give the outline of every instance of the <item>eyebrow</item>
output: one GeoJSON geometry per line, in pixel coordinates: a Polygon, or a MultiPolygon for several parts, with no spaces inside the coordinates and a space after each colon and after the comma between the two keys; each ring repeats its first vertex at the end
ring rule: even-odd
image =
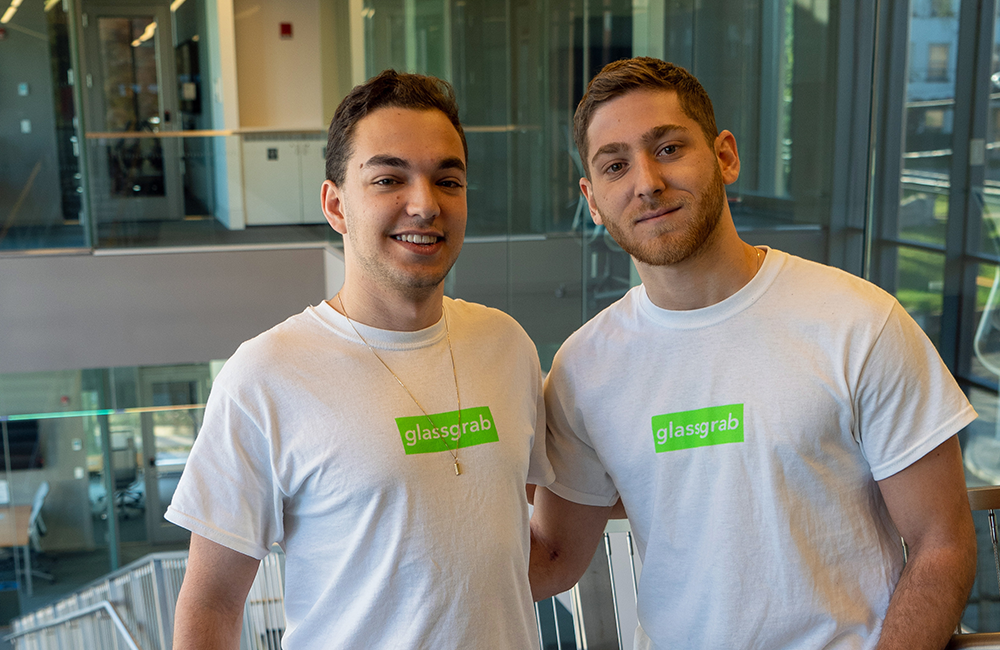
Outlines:
{"type": "MultiPolygon", "coordinates": [[[[675,132],[686,135],[690,133],[690,129],[684,126],[675,124],[664,124],[652,128],[641,136],[641,142],[645,147],[669,133],[675,132]]],[[[601,146],[594,154],[591,159],[591,164],[595,163],[598,157],[604,155],[612,155],[621,153],[629,149],[629,145],[623,142],[613,142],[601,146]]]]}
{"type": "Polygon", "coordinates": [[[453,169],[459,170],[464,173],[466,170],[466,165],[459,157],[448,157],[441,161],[438,166],[438,170],[453,169]]]}
{"type": "MultiPolygon", "coordinates": [[[[378,166],[392,167],[404,170],[408,170],[412,167],[409,161],[402,158],[385,154],[378,154],[368,159],[364,164],[365,167],[378,166]]],[[[459,157],[449,157],[440,161],[437,167],[439,170],[456,169],[465,173],[466,169],[465,163],[459,157]]]]}
{"type": "Polygon", "coordinates": [[[406,170],[410,168],[409,162],[401,158],[384,154],[378,154],[368,159],[364,164],[365,167],[374,166],[385,166],[398,168],[406,170]]]}
{"type": "Polygon", "coordinates": [[[682,125],[670,124],[666,124],[655,127],[642,136],[642,142],[645,146],[651,144],[665,135],[669,133],[677,133],[685,135],[690,134],[690,129],[682,125]]]}

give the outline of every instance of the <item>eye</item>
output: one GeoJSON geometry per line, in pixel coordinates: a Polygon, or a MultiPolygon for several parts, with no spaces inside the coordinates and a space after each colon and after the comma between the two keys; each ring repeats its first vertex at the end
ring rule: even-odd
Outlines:
{"type": "Polygon", "coordinates": [[[679,148],[678,145],[672,144],[666,145],[660,150],[660,155],[668,155],[666,156],[672,155],[677,152],[679,148]]]}
{"type": "Polygon", "coordinates": [[[620,162],[615,162],[605,167],[605,173],[614,174],[621,172],[625,167],[624,163],[620,162]]]}
{"type": "Polygon", "coordinates": [[[446,180],[439,181],[437,185],[451,189],[460,189],[464,186],[460,181],[452,179],[444,179],[446,180]]]}
{"type": "Polygon", "coordinates": [[[388,187],[399,184],[399,182],[392,178],[379,178],[373,182],[373,185],[385,187],[388,187]]]}

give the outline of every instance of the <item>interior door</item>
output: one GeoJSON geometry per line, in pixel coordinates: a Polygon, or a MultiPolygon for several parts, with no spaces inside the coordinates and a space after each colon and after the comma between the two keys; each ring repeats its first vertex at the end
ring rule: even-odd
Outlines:
{"type": "Polygon", "coordinates": [[[169,543],[187,539],[188,532],[168,522],[162,517],[172,497],[203,419],[203,408],[189,406],[204,404],[209,391],[210,375],[207,364],[158,368],[145,368],[140,371],[141,397],[143,403],[164,410],[142,413],[143,454],[145,486],[145,505],[147,536],[150,543],[169,543]]]}
{"type": "Polygon", "coordinates": [[[98,222],[178,220],[184,218],[179,138],[158,138],[156,134],[173,131],[178,120],[178,100],[169,6],[96,4],[85,3],[82,16],[84,57],[86,62],[85,85],[87,116],[87,148],[90,159],[92,209],[98,222]],[[133,133],[132,137],[98,136],[120,132],[133,133]]]}

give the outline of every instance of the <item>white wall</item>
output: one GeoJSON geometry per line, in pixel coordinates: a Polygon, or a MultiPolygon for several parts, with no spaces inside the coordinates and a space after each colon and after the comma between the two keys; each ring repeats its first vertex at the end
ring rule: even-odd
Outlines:
{"type": "Polygon", "coordinates": [[[0,257],[0,373],[200,362],[227,357],[244,341],[326,297],[327,264],[339,258],[327,256],[322,248],[177,253],[167,254],[0,257]]]}
{"type": "Polygon", "coordinates": [[[292,2],[277,0],[234,0],[236,47],[240,124],[242,128],[288,128],[323,129],[323,77],[321,69],[320,12],[319,0],[296,0],[292,2]],[[280,38],[279,24],[284,22],[292,23],[293,35],[291,39],[280,38]]]}

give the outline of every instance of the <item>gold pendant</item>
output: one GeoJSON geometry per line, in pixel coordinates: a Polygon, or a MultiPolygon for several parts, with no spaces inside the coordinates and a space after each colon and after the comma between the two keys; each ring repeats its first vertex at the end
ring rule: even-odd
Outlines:
{"type": "Polygon", "coordinates": [[[461,469],[458,461],[456,460],[454,464],[455,472],[456,476],[460,475],[461,473],[461,469]]]}

